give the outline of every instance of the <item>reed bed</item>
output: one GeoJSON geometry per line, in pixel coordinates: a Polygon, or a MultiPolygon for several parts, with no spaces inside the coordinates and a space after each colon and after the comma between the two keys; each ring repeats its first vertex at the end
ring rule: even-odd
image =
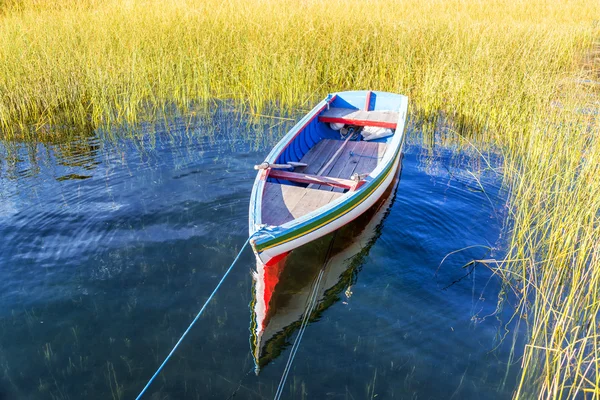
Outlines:
{"type": "Polygon", "coordinates": [[[522,361],[522,378],[515,391],[516,397],[565,398],[580,396],[600,399],[600,190],[599,83],[600,3],[587,0],[562,1],[477,1],[307,0],[303,1],[279,0],[84,1],[0,0],[0,137],[9,140],[44,140],[50,127],[127,124],[165,114],[173,105],[183,110],[197,102],[213,99],[234,99],[260,114],[268,104],[286,110],[305,108],[331,91],[365,88],[404,93],[410,96],[412,117],[426,127],[442,126],[470,146],[492,145],[501,149],[505,160],[503,172],[510,195],[511,242],[506,260],[482,260],[501,276],[520,301],[515,313],[527,322],[529,338],[522,361]]]}

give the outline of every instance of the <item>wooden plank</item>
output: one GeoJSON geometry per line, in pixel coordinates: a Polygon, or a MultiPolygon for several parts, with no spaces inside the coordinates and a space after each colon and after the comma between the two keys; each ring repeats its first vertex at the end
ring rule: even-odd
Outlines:
{"type": "Polygon", "coordinates": [[[318,154],[318,159],[313,160],[312,164],[309,164],[302,172],[309,174],[317,174],[321,169],[331,158],[339,148],[339,147],[343,145],[343,141],[339,140],[325,139],[318,143],[320,144],[322,143],[323,150],[318,154]]]}
{"type": "Polygon", "coordinates": [[[369,111],[353,109],[339,108],[333,108],[323,111],[319,117],[319,122],[341,123],[360,126],[370,126],[390,128],[395,129],[397,125],[398,117],[398,113],[394,111],[369,111]]]}
{"type": "Polygon", "coordinates": [[[364,109],[365,111],[369,111],[371,102],[372,91],[369,90],[366,96],[365,106],[364,109]]]}
{"type": "Polygon", "coordinates": [[[273,183],[266,183],[262,209],[262,222],[266,224],[278,226],[311,212],[327,204],[343,194],[341,193],[336,193],[288,185],[284,185],[273,183]]]}
{"type": "Polygon", "coordinates": [[[295,168],[295,172],[303,172],[309,166],[310,166],[317,160],[321,157],[320,155],[323,151],[327,151],[326,146],[327,148],[327,144],[323,139],[317,143],[304,155],[300,161],[309,165],[306,167],[299,167],[295,168]]]}
{"type": "Polygon", "coordinates": [[[336,163],[327,171],[326,175],[330,177],[341,178],[340,172],[344,167],[352,158],[354,153],[361,147],[364,142],[360,141],[361,142],[351,142],[342,154],[338,159],[336,163]]]}
{"type": "MultiPolygon", "coordinates": [[[[351,154],[361,142],[352,141],[348,143],[343,150],[336,160],[323,171],[321,175],[328,177],[339,177],[339,172],[350,159],[351,158],[351,154]]],[[[325,185],[317,186],[311,185],[308,187],[313,188],[317,187],[322,188],[331,185],[325,185]]]]}
{"type": "Polygon", "coordinates": [[[293,208],[292,213],[297,219],[299,215],[300,216],[305,215],[329,203],[333,198],[341,195],[341,193],[336,193],[314,189],[306,189],[307,193],[302,200],[293,208]]]}
{"type": "Polygon", "coordinates": [[[312,174],[316,174],[335,152],[343,143],[341,140],[323,139],[310,149],[304,157],[299,161],[308,164],[308,166],[295,168],[294,172],[298,172],[312,174]]]}
{"type": "Polygon", "coordinates": [[[387,145],[386,143],[376,143],[379,145],[377,153],[378,161],[379,162],[384,156],[388,146],[387,145]]]}
{"type": "MultiPolygon", "coordinates": [[[[350,178],[355,171],[357,166],[366,159],[371,156],[373,152],[373,148],[372,143],[367,142],[363,141],[360,147],[356,149],[354,153],[352,162],[347,164],[339,173],[339,177],[350,178]]],[[[334,187],[333,191],[338,192],[342,190],[334,187]]]]}
{"type": "Polygon", "coordinates": [[[341,154],[342,154],[348,143],[349,142],[350,142],[354,135],[350,134],[348,134],[346,138],[343,142],[342,144],[330,158],[326,164],[319,171],[316,175],[318,176],[323,175],[325,171],[329,169],[338,159],[341,154]]]}
{"type": "MultiPolygon", "coordinates": [[[[343,154],[340,158],[330,170],[326,175],[329,177],[341,178],[344,179],[350,178],[351,174],[346,174],[343,170],[350,168],[353,170],[355,165],[358,161],[358,157],[352,154],[361,152],[364,146],[367,142],[361,141],[359,142],[353,142],[353,147],[343,154]],[[352,167],[347,167],[350,165],[352,167]]],[[[333,186],[329,186],[321,185],[319,189],[338,192],[342,191],[342,189],[336,190],[332,190],[335,188],[333,186]]]]}
{"type": "Polygon", "coordinates": [[[305,188],[301,187],[266,182],[263,196],[262,207],[262,222],[267,224],[278,226],[295,218],[290,212],[301,200],[305,193],[305,188]]]}
{"type": "Polygon", "coordinates": [[[380,160],[378,157],[379,143],[373,143],[371,142],[362,152],[359,157],[359,161],[353,173],[362,174],[369,173],[375,169],[378,164],[380,160]]]}
{"type": "Polygon", "coordinates": [[[377,146],[372,143],[368,142],[363,142],[362,148],[357,150],[354,155],[355,157],[355,163],[350,167],[345,169],[339,177],[346,177],[350,178],[354,173],[361,173],[370,172],[376,167],[378,159],[374,158],[377,146]],[[370,168],[365,169],[365,165],[366,161],[369,164],[370,168]]]}
{"type": "MultiPolygon", "coordinates": [[[[359,175],[372,172],[376,167],[380,161],[379,154],[380,144],[383,148],[387,147],[385,143],[376,143],[363,141],[361,148],[356,150],[354,154],[354,162],[345,167],[338,176],[340,178],[346,178],[350,177],[355,173],[359,175]]],[[[342,189],[336,188],[331,189],[336,192],[342,191],[342,189]]]]}
{"type": "Polygon", "coordinates": [[[269,177],[303,183],[334,186],[349,189],[355,186],[355,182],[349,179],[344,179],[313,175],[309,174],[291,172],[280,170],[271,170],[269,173],[269,177]]]}

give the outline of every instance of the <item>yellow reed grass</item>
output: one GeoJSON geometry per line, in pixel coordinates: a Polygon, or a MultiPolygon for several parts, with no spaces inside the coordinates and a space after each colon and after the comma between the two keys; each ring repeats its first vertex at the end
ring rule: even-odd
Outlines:
{"type": "Polygon", "coordinates": [[[304,108],[330,91],[367,88],[409,94],[414,119],[434,126],[441,116],[462,136],[476,144],[487,143],[503,149],[505,178],[510,191],[511,244],[508,259],[493,266],[522,301],[516,311],[528,321],[528,342],[523,359],[522,379],[515,392],[517,397],[566,398],[577,396],[600,397],[600,348],[598,344],[600,297],[600,127],[596,116],[600,86],[580,80],[600,81],[598,54],[600,3],[587,0],[562,1],[362,0],[202,0],[159,1],[113,0],[0,0],[0,136],[6,139],[44,140],[48,126],[93,126],[135,121],[160,114],[172,104],[185,108],[193,102],[216,98],[239,100],[259,114],[268,102],[284,109],[304,108]]]}

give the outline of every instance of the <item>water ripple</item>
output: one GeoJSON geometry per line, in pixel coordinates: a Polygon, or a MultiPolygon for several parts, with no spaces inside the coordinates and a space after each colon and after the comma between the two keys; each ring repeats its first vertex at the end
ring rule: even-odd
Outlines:
{"type": "MultiPolygon", "coordinates": [[[[147,125],[129,139],[86,137],[67,143],[19,148],[13,158],[4,157],[0,166],[0,338],[0,363],[11,385],[23,398],[80,397],[83,392],[110,399],[112,387],[105,378],[112,367],[126,397],[131,397],[206,298],[246,238],[249,194],[255,173],[251,166],[262,160],[276,136],[266,125],[261,137],[248,134],[250,122],[227,111],[218,122],[205,121],[189,129],[179,120],[168,133],[147,125]]],[[[452,251],[476,244],[497,246],[502,216],[502,194],[499,178],[471,166],[467,156],[456,163],[449,152],[437,151],[429,160],[419,146],[408,147],[397,195],[376,240],[342,290],[343,302],[337,298],[307,330],[293,370],[298,388],[306,385],[312,397],[365,397],[365,387],[376,383],[376,393],[438,398],[463,386],[456,398],[476,397],[481,393],[493,393],[506,373],[486,358],[496,336],[495,326],[472,321],[473,314],[490,315],[494,312],[494,297],[483,290],[491,276],[478,270],[456,285],[448,285],[464,274],[462,264],[489,251],[478,247],[454,254],[440,267],[441,260],[452,251]],[[489,370],[491,378],[479,374],[489,370]]],[[[278,384],[287,349],[257,377],[246,375],[251,359],[248,338],[252,254],[247,251],[206,314],[202,326],[189,341],[180,363],[165,373],[165,395],[176,398],[210,394],[217,398],[228,397],[242,377],[250,390],[267,395],[278,384]]]]}

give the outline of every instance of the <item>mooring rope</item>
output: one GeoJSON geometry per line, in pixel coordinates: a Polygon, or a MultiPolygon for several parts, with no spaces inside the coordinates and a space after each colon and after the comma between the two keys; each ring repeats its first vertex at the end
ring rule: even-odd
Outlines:
{"type": "Polygon", "coordinates": [[[337,231],[334,233],[328,249],[324,263],[316,279],[307,303],[307,308],[304,315],[299,332],[295,339],[283,373],[275,395],[273,400],[279,400],[281,396],[294,359],[307,326],[311,315],[317,302],[317,292],[324,274],[326,268],[329,262],[330,256],[336,236],[337,231]]]}
{"type": "Polygon", "coordinates": [[[281,396],[294,359],[300,344],[302,338],[308,324],[309,318],[313,311],[316,304],[316,293],[321,281],[324,270],[322,268],[318,276],[309,300],[309,304],[302,321],[300,330],[294,342],[283,373],[275,395],[274,400],[279,400],[281,396]]]}
{"type": "Polygon", "coordinates": [[[247,246],[252,236],[246,240],[246,241],[234,260],[221,279],[194,319],[177,342],[171,351],[140,393],[136,398],[136,400],[140,400],[144,394],[150,386],[154,380],[160,373],[163,368],[174,353],[184,338],[202,314],[206,308],[208,304],[214,296],[224,281],[225,279],[239,259],[246,246],[247,246]]]}

